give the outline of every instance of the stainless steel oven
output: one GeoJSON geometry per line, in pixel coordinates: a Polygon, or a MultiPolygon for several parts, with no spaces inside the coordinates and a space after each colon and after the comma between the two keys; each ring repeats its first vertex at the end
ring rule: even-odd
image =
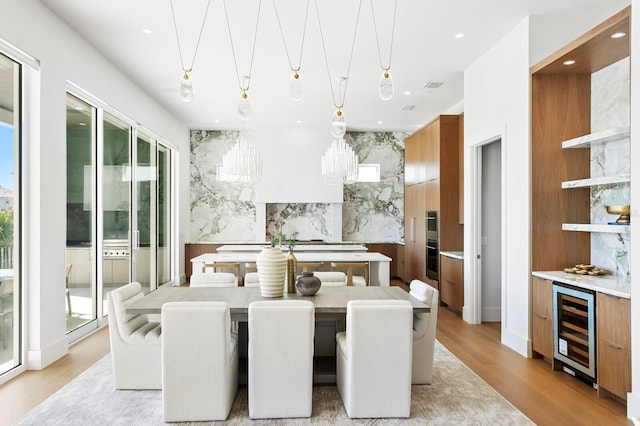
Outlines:
{"type": "Polygon", "coordinates": [[[427,211],[425,214],[426,246],[426,276],[434,280],[439,280],[439,224],[438,211],[427,211]]]}
{"type": "MultiPolygon", "coordinates": [[[[592,379],[596,377],[595,328],[595,296],[592,291],[567,287],[558,282],[554,282],[552,287],[553,301],[553,312],[554,358],[560,361],[567,366],[580,372],[592,379]]],[[[570,371],[564,370],[576,376],[575,371],[570,371]]]]}

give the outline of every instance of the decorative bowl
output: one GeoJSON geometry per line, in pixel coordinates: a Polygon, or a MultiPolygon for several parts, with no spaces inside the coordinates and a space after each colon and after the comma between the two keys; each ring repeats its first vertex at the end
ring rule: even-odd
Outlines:
{"type": "Polygon", "coordinates": [[[607,213],[620,215],[616,222],[619,223],[630,223],[630,205],[618,205],[616,206],[606,206],[607,213]]]}

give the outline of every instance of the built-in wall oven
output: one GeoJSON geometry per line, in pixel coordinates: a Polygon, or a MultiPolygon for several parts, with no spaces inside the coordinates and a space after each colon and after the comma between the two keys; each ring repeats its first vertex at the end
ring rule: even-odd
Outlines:
{"type": "Polygon", "coordinates": [[[554,325],[553,329],[554,339],[554,358],[565,364],[565,371],[574,375],[585,375],[595,383],[596,371],[595,334],[595,295],[592,291],[568,287],[558,282],[554,282],[552,288],[554,325]]]}
{"type": "Polygon", "coordinates": [[[426,246],[426,277],[439,281],[439,226],[438,211],[427,211],[425,214],[426,246]]]}

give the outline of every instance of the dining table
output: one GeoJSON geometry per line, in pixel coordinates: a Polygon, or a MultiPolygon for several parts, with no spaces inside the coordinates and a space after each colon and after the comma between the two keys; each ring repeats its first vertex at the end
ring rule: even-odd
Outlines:
{"type": "MultiPolygon", "coordinates": [[[[390,266],[391,258],[378,252],[364,252],[336,251],[314,252],[294,252],[298,262],[322,262],[326,263],[337,262],[341,263],[356,262],[368,262],[369,266],[369,286],[390,286],[390,266]]],[[[242,265],[246,263],[255,263],[260,252],[256,251],[244,251],[240,252],[229,252],[205,253],[191,259],[192,271],[201,271],[204,264],[221,263],[238,263],[242,265]]]]}
{"type": "Polygon", "coordinates": [[[159,288],[148,293],[143,297],[127,306],[126,314],[136,314],[161,315],[163,304],[170,302],[220,301],[229,303],[231,321],[238,322],[237,327],[239,338],[239,383],[246,384],[248,375],[246,358],[247,354],[248,328],[248,308],[252,302],[270,300],[307,300],[313,302],[315,314],[316,333],[313,380],[315,384],[336,384],[335,333],[345,329],[347,305],[350,300],[405,300],[411,303],[414,313],[430,313],[430,307],[397,286],[383,287],[331,287],[321,288],[314,296],[303,296],[297,293],[283,293],[283,297],[273,298],[261,297],[260,287],[190,287],[184,286],[176,287],[168,286],[159,288]]]}
{"type": "Polygon", "coordinates": [[[143,297],[127,306],[126,310],[127,314],[161,314],[162,307],[166,302],[183,301],[220,301],[228,303],[232,321],[247,322],[249,304],[256,301],[271,300],[310,300],[314,305],[316,317],[324,320],[328,320],[344,318],[347,310],[347,303],[351,300],[406,300],[410,302],[415,313],[429,313],[431,308],[398,286],[382,287],[331,287],[321,288],[314,296],[303,296],[297,293],[283,293],[283,297],[273,298],[262,297],[259,287],[205,287],[170,286],[159,288],[148,293],[143,297]]]}

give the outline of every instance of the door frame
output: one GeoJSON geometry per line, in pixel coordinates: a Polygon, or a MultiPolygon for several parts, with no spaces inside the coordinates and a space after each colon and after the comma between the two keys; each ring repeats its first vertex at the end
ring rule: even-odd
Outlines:
{"type": "MultiPolygon", "coordinates": [[[[465,225],[469,230],[470,243],[469,254],[465,256],[465,261],[469,261],[469,266],[465,268],[465,288],[465,301],[463,309],[463,319],[471,324],[480,324],[482,320],[482,247],[481,243],[482,223],[482,150],[483,146],[499,141],[501,142],[501,176],[505,177],[506,163],[506,125],[502,132],[477,143],[469,146],[470,165],[470,178],[467,186],[468,190],[469,210],[470,214],[465,219],[465,225]]],[[[505,179],[501,179],[500,197],[501,201],[501,267],[501,319],[503,328],[505,324],[506,276],[505,254],[507,249],[506,244],[506,223],[505,219],[506,205],[506,184],[505,179]]]]}

